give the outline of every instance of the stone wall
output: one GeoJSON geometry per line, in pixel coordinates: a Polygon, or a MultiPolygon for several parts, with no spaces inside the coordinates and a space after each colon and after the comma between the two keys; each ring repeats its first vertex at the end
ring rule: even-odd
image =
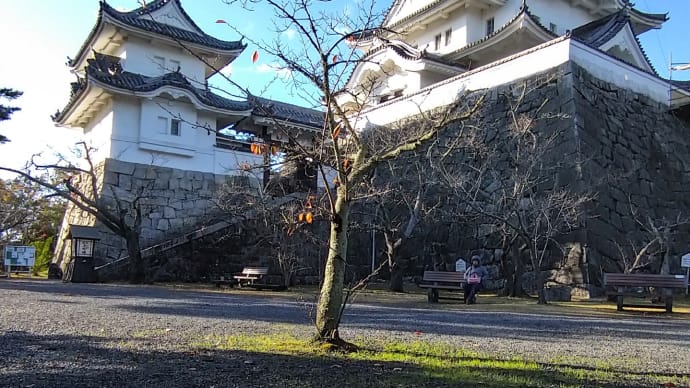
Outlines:
{"type": "MultiPolygon", "coordinates": [[[[99,190],[103,200],[111,209],[115,209],[115,197],[126,204],[131,203],[136,197],[141,196],[140,204],[144,217],[142,222],[141,241],[142,248],[191,231],[222,216],[213,201],[215,192],[219,186],[234,180],[249,184],[248,177],[215,175],[213,174],[125,162],[108,159],[96,168],[99,182],[99,190]]],[[[69,224],[96,226],[100,229],[101,239],[96,246],[96,265],[114,260],[127,255],[124,240],[103,226],[90,214],[70,204],[67,209],[57,244],[54,262],[65,264],[69,255],[70,248],[67,236],[69,224]]]]}
{"type": "MultiPolygon", "coordinates": [[[[680,222],[680,226],[671,228],[668,249],[655,247],[657,258],[652,265],[641,270],[658,273],[661,269],[659,255],[669,259],[668,271],[679,273],[679,257],[688,250],[690,231],[685,223],[690,217],[690,124],[677,117],[664,105],[595,78],[577,64],[571,62],[545,73],[486,91],[486,99],[472,124],[479,128],[479,139],[499,154],[493,162],[499,172],[512,168],[505,139],[511,135],[512,110],[537,119],[533,131],[539,136],[557,132],[561,134],[558,142],[544,159],[545,164],[558,168],[545,187],[566,187],[574,192],[591,194],[593,198],[587,205],[582,229],[558,237],[561,246],[549,250],[551,254],[540,270],[547,272],[552,299],[568,299],[572,295],[585,296],[601,294],[602,272],[622,272],[637,252],[655,237],[650,231],[652,224],[660,227],[680,222]],[[520,98],[519,106],[510,106],[520,98]]],[[[420,272],[420,268],[454,263],[455,258],[480,254],[494,277],[493,287],[501,288],[505,281],[505,258],[520,252],[504,252],[491,223],[439,220],[427,222],[407,248],[410,276],[420,272]]],[[[460,123],[452,123],[434,145],[442,154],[464,128],[460,123]]],[[[473,156],[457,151],[446,167],[460,166],[473,156]]],[[[495,184],[505,177],[497,176],[495,181],[487,180],[482,190],[489,195],[501,185],[495,184]]],[[[534,272],[522,274],[523,286],[533,291],[534,272]]],[[[366,236],[351,245],[355,247],[371,247],[366,236]]]]}
{"type": "MultiPolygon", "coordinates": [[[[620,272],[626,264],[623,258],[630,262],[635,253],[655,237],[651,229],[675,225],[667,231],[670,238],[667,254],[670,259],[668,271],[679,272],[680,255],[687,253],[690,234],[686,222],[690,217],[690,123],[675,116],[666,106],[592,77],[582,68],[573,65],[572,75],[575,109],[574,122],[582,160],[585,160],[580,178],[582,186],[596,193],[596,198],[591,204],[586,222],[587,283],[600,287],[602,272],[620,272]]],[[[661,268],[657,267],[643,269],[652,272],[659,272],[661,268]]]]}

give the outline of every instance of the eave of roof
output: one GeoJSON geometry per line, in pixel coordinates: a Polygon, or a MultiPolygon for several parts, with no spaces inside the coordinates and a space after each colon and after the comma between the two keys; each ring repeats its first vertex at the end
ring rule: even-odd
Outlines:
{"type": "Polygon", "coordinates": [[[618,0],[618,3],[621,8],[628,8],[633,15],[638,18],[642,19],[646,19],[653,22],[662,23],[669,20],[668,13],[650,13],[644,12],[634,8],[634,4],[631,3],[630,0],[618,0]]]}
{"type": "MultiPolygon", "coordinates": [[[[405,60],[412,61],[421,61],[436,64],[442,67],[447,68],[451,67],[456,69],[460,72],[466,70],[466,69],[451,61],[447,60],[443,57],[435,54],[429,53],[424,50],[419,50],[412,47],[401,42],[389,41],[387,40],[384,44],[370,51],[362,58],[357,66],[361,65],[369,59],[385,50],[389,49],[405,60]]],[[[350,73],[344,85],[350,85],[352,78],[357,72],[357,68],[355,68],[350,73]]]]}
{"type": "Polygon", "coordinates": [[[101,54],[96,54],[96,58],[88,60],[89,64],[86,69],[86,77],[73,85],[73,90],[71,98],[65,108],[52,118],[56,123],[63,124],[67,114],[69,114],[91,87],[99,87],[112,92],[142,94],[155,92],[167,87],[171,87],[189,93],[202,104],[209,108],[214,108],[228,114],[235,114],[268,118],[287,123],[292,123],[311,128],[321,128],[324,120],[324,113],[313,109],[306,108],[291,104],[250,95],[249,101],[238,101],[225,98],[214,93],[207,89],[201,89],[192,85],[185,76],[178,72],[167,73],[158,77],[151,77],[124,71],[120,65],[119,58],[101,54]]]}
{"type": "Polygon", "coordinates": [[[248,100],[253,109],[252,116],[258,117],[267,118],[288,123],[293,123],[313,128],[322,128],[325,118],[325,113],[317,110],[303,107],[279,101],[264,98],[251,95],[248,100]]]}
{"type": "Polygon", "coordinates": [[[91,85],[98,86],[110,91],[136,93],[151,93],[166,87],[172,87],[189,93],[206,107],[221,110],[228,114],[241,114],[248,115],[252,108],[250,104],[246,102],[227,99],[214,93],[207,89],[202,89],[195,87],[179,72],[168,73],[158,77],[151,77],[125,71],[124,72],[119,64],[119,58],[98,54],[97,58],[88,60],[89,64],[86,68],[86,77],[73,85],[72,95],[65,108],[53,117],[54,122],[63,123],[67,113],[71,112],[79,100],[87,91],[91,85]]]}
{"type": "Polygon", "coordinates": [[[143,7],[129,12],[119,12],[104,1],[101,0],[96,23],[80,48],[75,58],[69,61],[68,66],[73,67],[78,65],[92,46],[94,41],[101,31],[106,22],[120,24],[135,31],[157,35],[164,37],[221,51],[234,55],[238,54],[247,46],[241,41],[223,41],[206,34],[191,20],[181,6],[179,8],[187,20],[201,33],[197,33],[173,26],[151,20],[141,19],[140,16],[154,11],[171,1],[179,2],[179,0],[156,0],[145,12],[143,7]]]}

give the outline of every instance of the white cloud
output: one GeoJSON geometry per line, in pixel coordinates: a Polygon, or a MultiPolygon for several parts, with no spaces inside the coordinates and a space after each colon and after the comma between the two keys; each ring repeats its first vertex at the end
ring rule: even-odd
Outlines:
{"type": "Polygon", "coordinates": [[[260,64],[257,68],[256,66],[256,71],[260,73],[268,73],[276,71],[276,69],[271,66],[267,64],[260,64]]]}
{"type": "Polygon", "coordinates": [[[292,77],[292,71],[286,68],[283,68],[278,65],[274,63],[272,64],[262,64],[256,67],[255,71],[259,73],[267,74],[272,73],[281,78],[286,79],[292,77]]]}
{"type": "Polygon", "coordinates": [[[292,40],[295,36],[297,32],[294,29],[290,28],[286,30],[285,30],[282,34],[286,36],[288,40],[292,40]]]}

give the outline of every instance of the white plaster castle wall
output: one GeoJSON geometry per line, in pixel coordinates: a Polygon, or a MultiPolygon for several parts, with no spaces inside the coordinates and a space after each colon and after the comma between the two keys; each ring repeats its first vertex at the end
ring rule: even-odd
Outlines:
{"type": "Polygon", "coordinates": [[[263,159],[261,156],[248,153],[222,149],[216,149],[213,155],[213,163],[208,166],[213,168],[213,170],[208,172],[224,175],[240,175],[243,169],[247,167],[251,168],[254,167],[254,171],[259,172],[260,170],[255,168],[263,165],[263,159]]]}
{"type": "Polygon", "coordinates": [[[109,152],[111,148],[111,134],[114,123],[114,117],[112,109],[113,105],[112,100],[102,108],[98,115],[96,115],[84,129],[84,136],[83,140],[94,150],[91,156],[94,161],[99,161],[109,157],[109,152]]]}
{"type": "Polygon", "coordinates": [[[189,123],[195,123],[197,119],[197,112],[191,104],[185,104],[178,101],[172,101],[158,98],[152,100],[144,99],[141,103],[141,115],[140,126],[139,147],[144,149],[191,157],[198,151],[197,141],[189,123]],[[180,136],[170,135],[170,124],[173,119],[180,119],[180,136]]]}
{"type": "Polygon", "coordinates": [[[450,14],[448,19],[442,19],[428,25],[425,29],[413,31],[403,38],[406,41],[420,49],[426,49],[427,52],[441,54],[446,54],[456,50],[468,44],[466,23],[467,25],[468,13],[470,10],[463,9],[454,11],[450,14]],[[445,33],[448,29],[453,29],[450,45],[446,45],[445,33]],[[439,50],[435,50],[435,37],[441,34],[441,44],[439,50]]]}
{"type": "MultiPolygon", "coordinates": [[[[202,128],[194,128],[190,123],[208,124],[211,130],[215,130],[216,123],[215,115],[196,111],[192,105],[179,102],[167,106],[167,100],[145,100],[141,101],[131,98],[116,98],[112,104],[112,113],[108,117],[114,117],[110,147],[103,148],[110,151],[110,155],[99,155],[99,162],[108,157],[127,162],[167,167],[190,171],[208,172],[217,174],[238,175],[242,166],[253,166],[262,164],[262,157],[248,153],[222,149],[215,147],[215,133],[202,128]],[[178,114],[190,122],[182,123],[181,136],[165,135],[156,131],[158,117],[170,118],[178,114]],[[163,102],[168,112],[160,106],[158,102],[163,102]]],[[[99,128],[99,133],[109,131],[103,123],[99,128]]]]}
{"type": "Polygon", "coordinates": [[[624,89],[645,95],[658,102],[665,105],[670,105],[669,84],[665,81],[656,76],[638,69],[626,63],[612,58],[608,55],[598,50],[593,49],[582,43],[573,40],[571,44],[571,52],[570,56],[572,60],[584,68],[595,77],[614,84],[624,89]]]}
{"type": "Polygon", "coordinates": [[[662,104],[669,105],[669,94],[668,83],[649,73],[645,72],[571,39],[564,39],[546,44],[535,50],[518,53],[502,63],[485,66],[430,86],[409,97],[383,104],[362,113],[361,117],[353,118],[355,127],[362,129],[370,125],[385,125],[409,116],[410,112],[426,111],[452,103],[454,99],[465,91],[473,91],[503,85],[554,68],[571,60],[586,69],[595,77],[628,90],[645,95],[662,104]]]}
{"type": "Polygon", "coordinates": [[[534,53],[525,55],[515,55],[513,59],[498,65],[485,66],[423,89],[411,97],[385,104],[366,112],[362,116],[355,120],[355,127],[364,128],[368,125],[384,125],[401,119],[410,115],[410,112],[426,111],[452,103],[454,99],[466,91],[471,91],[483,89],[510,83],[518,79],[550,69],[569,61],[569,39],[549,45],[534,53]]]}
{"type": "Polygon", "coordinates": [[[551,23],[556,24],[557,28],[556,33],[560,35],[564,34],[566,30],[570,30],[588,23],[600,17],[598,16],[592,16],[589,12],[582,8],[578,7],[573,7],[569,2],[561,0],[530,0],[528,3],[529,9],[531,13],[540,17],[540,23],[548,29],[551,23]],[[567,14],[567,18],[562,16],[567,14]]]}
{"type": "Polygon", "coordinates": [[[165,73],[175,71],[176,67],[172,61],[176,61],[180,63],[181,71],[190,81],[195,87],[203,87],[205,80],[205,71],[203,63],[191,55],[185,53],[184,49],[178,47],[174,47],[158,42],[154,45],[144,41],[135,37],[131,37],[124,43],[124,53],[120,56],[124,59],[122,64],[124,70],[150,76],[159,76],[165,73]],[[160,66],[155,57],[159,57],[164,59],[164,67],[160,66]]]}
{"type": "Polygon", "coordinates": [[[488,19],[481,10],[475,8],[471,8],[467,10],[466,28],[467,38],[467,45],[481,39],[486,35],[485,27],[486,19],[488,19]]]}

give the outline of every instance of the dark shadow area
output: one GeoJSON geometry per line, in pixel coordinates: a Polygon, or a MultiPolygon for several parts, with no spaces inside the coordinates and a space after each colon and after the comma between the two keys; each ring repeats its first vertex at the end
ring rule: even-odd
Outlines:
{"type": "MultiPolygon", "coordinates": [[[[98,337],[51,335],[42,336],[14,330],[1,336],[4,345],[0,348],[0,376],[3,386],[40,387],[177,387],[366,387],[393,386],[422,387],[471,387],[479,385],[489,387],[521,386],[520,379],[527,379],[537,386],[551,386],[561,384],[584,386],[636,386],[635,381],[608,385],[579,380],[571,375],[546,368],[533,371],[506,367],[471,367],[463,373],[463,381],[451,381],[433,377],[421,369],[405,363],[360,361],[338,358],[272,354],[230,350],[190,349],[171,351],[151,350],[138,345],[135,339],[111,339],[107,341],[98,337]]],[[[449,372],[443,367],[436,367],[432,372],[449,372]]]]}
{"type": "Polygon", "coordinates": [[[193,298],[197,299],[210,298],[226,298],[230,295],[211,292],[180,290],[168,287],[147,286],[113,283],[64,283],[58,280],[14,280],[0,279],[0,290],[16,290],[54,294],[63,294],[111,299],[126,298],[145,298],[168,299],[193,298]]]}

